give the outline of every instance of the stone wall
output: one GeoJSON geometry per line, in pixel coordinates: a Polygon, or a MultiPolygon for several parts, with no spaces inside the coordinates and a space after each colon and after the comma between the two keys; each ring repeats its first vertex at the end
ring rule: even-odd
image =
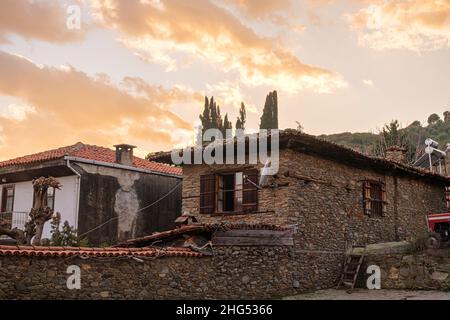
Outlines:
{"type": "Polygon", "coordinates": [[[263,299],[276,298],[315,289],[328,288],[336,284],[338,274],[333,271],[342,259],[341,254],[329,255],[306,253],[297,253],[290,247],[214,247],[214,256],[206,257],[162,257],[147,260],[100,258],[82,259],[75,257],[71,258],[14,256],[0,256],[0,299],[185,299],[263,299]],[[68,276],[66,272],[69,265],[78,265],[81,269],[81,290],[68,290],[66,284],[68,276]]]}
{"type": "Polygon", "coordinates": [[[274,188],[264,188],[258,192],[259,204],[259,213],[244,215],[199,215],[199,191],[200,175],[205,174],[245,168],[245,166],[215,165],[186,165],[183,169],[183,211],[196,215],[200,222],[220,222],[224,221],[261,222],[280,225],[297,225],[295,240],[296,250],[343,251],[348,243],[361,245],[382,242],[407,240],[423,235],[426,231],[425,215],[430,212],[445,210],[444,193],[444,186],[426,179],[363,168],[358,168],[315,156],[284,149],[280,151],[280,169],[278,175],[272,180],[279,186],[274,188]],[[362,182],[367,179],[377,180],[386,183],[387,199],[387,211],[385,217],[370,217],[363,214],[363,193],[362,182]],[[306,181],[304,177],[313,178],[314,181],[306,181]]]}
{"type": "MultiPolygon", "coordinates": [[[[382,289],[413,289],[436,290],[442,290],[446,291],[450,290],[450,250],[444,250],[428,250],[424,252],[404,254],[393,253],[391,254],[377,254],[367,256],[365,266],[361,269],[366,271],[366,267],[370,265],[376,265],[380,267],[381,271],[381,285],[382,289]]],[[[365,280],[361,279],[360,286],[364,286],[365,280]]],[[[362,276],[360,278],[367,278],[362,276]]]]}

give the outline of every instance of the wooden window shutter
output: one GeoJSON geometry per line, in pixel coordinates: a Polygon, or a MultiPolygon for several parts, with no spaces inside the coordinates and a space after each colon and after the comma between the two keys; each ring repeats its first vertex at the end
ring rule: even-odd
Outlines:
{"type": "Polygon", "coordinates": [[[363,204],[364,214],[370,216],[372,212],[372,208],[371,189],[371,185],[370,181],[364,181],[363,184],[363,204]]]}
{"type": "Polygon", "coordinates": [[[387,200],[386,185],[387,184],[383,183],[381,185],[381,191],[382,209],[382,215],[383,217],[386,216],[387,210],[387,200]]]}
{"type": "Polygon", "coordinates": [[[253,169],[251,170],[247,170],[243,172],[244,177],[243,186],[243,204],[242,204],[244,212],[253,212],[258,211],[258,189],[257,187],[259,174],[257,169],[253,169]]]}
{"type": "Polygon", "coordinates": [[[210,174],[208,175],[204,175],[200,176],[200,214],[210,214],[214,213],[215,208],[216,188],[216,174],[210,174]]]}
{"type": "Polygon", "coordinates": [[[5,187],[3,187],[2,190],[1,208],[1,213],[4,213],[6,210],[7,191],[7,188],[5,187]]]}

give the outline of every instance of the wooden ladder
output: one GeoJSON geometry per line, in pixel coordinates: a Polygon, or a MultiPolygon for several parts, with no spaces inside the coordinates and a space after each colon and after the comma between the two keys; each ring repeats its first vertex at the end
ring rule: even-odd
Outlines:
{"type": "Polygon", "coordinates": [[[343,271],[340,280],[338,284],[337,289],[344,287],[351,292],[354,288],[359,274],[360,268],[364,260],[366,250],[366,246],[353,246],[346,254],[343,271]],[[354,253],[352,250],[356,248],[363,248],[362,253],[354,253]]]}

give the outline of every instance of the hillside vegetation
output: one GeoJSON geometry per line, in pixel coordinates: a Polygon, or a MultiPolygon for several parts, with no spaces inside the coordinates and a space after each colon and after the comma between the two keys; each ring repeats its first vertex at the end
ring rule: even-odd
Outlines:
{"type": "Polygon", "coordinates": [[[424,147],[424,142],[427,137],[439,142],[440,149],[445,149],[447,144],[450,143],[450,112],[445,112],[442,118],[435,114],[430,115],[426,124],[422,125],[419,121],[415,121],[405,128],[400,128],[398,121],[393,121],[377,133],[354,133],[346,132],[337,134],[325,135],[320,135],[319,138],[346,146],[369,155],[373,155],[382,156],[385,148],[396,144],[406,148],[408,151],[408,160],[412,162],[423,153],[424,147]]]}

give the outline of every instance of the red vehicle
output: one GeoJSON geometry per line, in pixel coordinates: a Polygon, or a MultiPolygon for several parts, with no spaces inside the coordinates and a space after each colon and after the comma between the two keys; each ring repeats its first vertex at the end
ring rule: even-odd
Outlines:
{"type": "Polygon", "coordinates": [[[431,214],[427,216],[427,222],[428,228],[430,235],[427,242],[427,246],[431,248],[439,248],[444,243],[449,242],[450,238],[450,213],[434,213],[436,214],[431,214]]]}

